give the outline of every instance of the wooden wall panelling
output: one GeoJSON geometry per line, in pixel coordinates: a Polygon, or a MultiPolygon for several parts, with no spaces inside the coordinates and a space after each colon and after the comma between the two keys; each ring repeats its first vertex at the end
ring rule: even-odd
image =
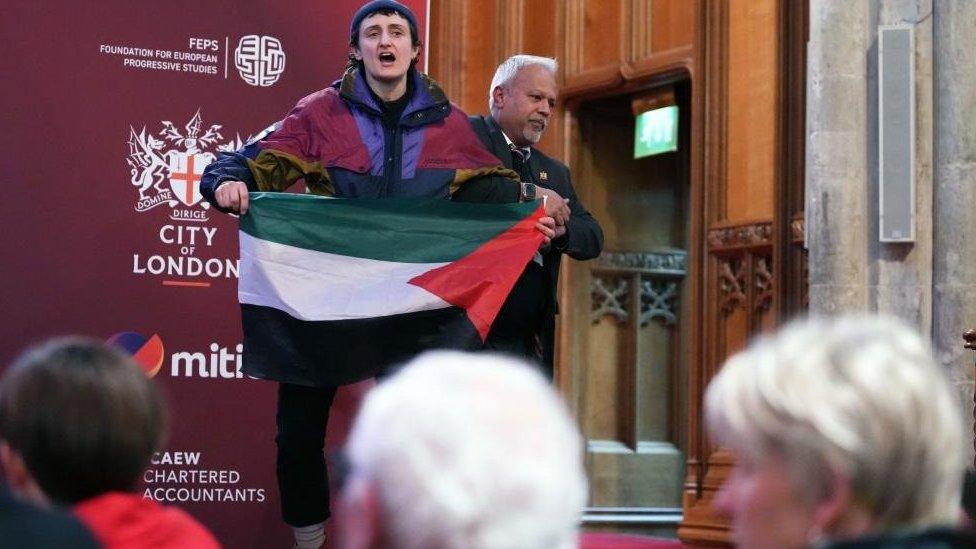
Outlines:
{"type": "MultiPolygon", "coordinates": [[[[556,58],[560,65],[560,72],[557,76],[561,82],[564,72],[562,60],[564,48],[562,41],[565,12],[564,2],[560,0],[534,0],[526,3],[525,16],[522,20],[523,49],[507,52],[506,56],[518,53],[525,53],[556,58]]],[[[538,145],[540,149],[557,158],[566,159],[567,150],[564,146],[565,121],[562,115],[563,111],[560,100],[549,121],[549,127],[538,145]]]]}
{"type": "MultiPolygon", "coordinates": [[[[750,336],[769,327],[772,302],[774,294],[772,256],[774,233],[771,219],[749,222],[716,222],[708,232],[709,272],[713,277],[710,282],[709,293],[715,298],[711,316],[716,323],[708,329],[719,335],[711,345],[710,353],[721,359],[735,352],[744,345],[750,336]]],[[[708,449],[704,459],[706,467],[697,498],[687,497],[683,521],[678,533],[682,540],[691,545],[727,543],[728,539],[727,523],[723,518],[716,516],[711,506],[715,493],[722,485],[732,464],[732,457],[724,449],[705,444],[708,449]]],[[[705,373],[707,380],[714,376],[715,368],[709,368],[705,373]]]]}
{"type": "Polygon", "coordinates": [[[728,123],[727,151],[728,156],[726,182],[727,196],[725,219],[735,220],[754,219],[772,219],[774,212],[773,201],[777,167],[779,120],[778,103],[779,81],[778,50],[780,42],[769,38],[778,34],[777,0],[750,0],[746,2],[728,2],[728,41],[726,50],[727,102],[731,107],[726,112],[728,123]]]}
{"type": "Polygon", "coordinates": [[[600,515],[601,508],[626,506],[645,515],[654,514],[648,507],[674,507],[679,498],[680,454],[669,438],[671,430],[670,403],[674,398],[667,378],[670,372],[676,333],[678,289],[686,271],[686,253],[679,250],[663,250],[652,252],[606,253],[593,265],[594,301],[590,315],[598,330],[617,330],[616,345],[605,346],[607,351],[619,350],[619,355],[608,357],[603,350],[587,362],[590,367],[600,366],[599,373],[591,368],[586,372],[585,433],[587,440],[587,459],[592,478],[591,490],[594,507],[588,510],[589,518],[600,515]]]}
{"type": "Polygon", "coordinates": [[[809,4],[805,0],[786,3],[780,10],[780,21],[781,111],[780,182],[775,188],[777,209],[774,219],[774,230],[778,236],[775,240],[774,260],[782,266],[778,274],[778,316],[781,322],[808,309],[808,280],[807,253],[804,247],[805,221],[804,210],[806,123],[806,46],[808,38],[809,4]]]}
{"type": "MultiPolygon", "coordinates": [[[[450,98],[469,114],[488,114],[487,98],[491,80],[498,63],[509,56],[518,53],[556,57],[565,68],[563,39],[564,2],[552,0],[431,0],[430,75],[441,84],[450,98]]],[[[550,122],[550,127],[539,145],[540,149],[559,158],[564,158],[562,109],[558,107],[550,122]]]]}
{"type": "Polygon", "coordinates": [[[429,73],[443,87],[449,98],[468,113],[477,114],[487,112],[488,88],[498,62],[495,45],[501,40],[497,20],[500,16],[497,0],[432,0],[430,10],[431,24],[430,43],[426,47],[430,62],[429,73]]]}
{"type": "MultiPolygon", "coordinates": [[[[667,509],[672,530],[680,507],[680,482],[683,457],[678,448],[672,408],[677,398],[673,375],[679,336],[675,311],[669,310],[665,322],[651,321],[644,315],[662,309],[656,304],[662,300],[671,308],[680,306],[679,286],[686,269],[683,259],[677,281],[667,280],[653,267],[640,272],[636,266],[644,263],[630,260],[612,261],[616,257],[629,258],[664,248],[684,248],[685,172],[680,166],[686,161],[686,147],[680,153],[636,160],[632,158],[635,123],[629,94],[589,100],[572,111],[582,131],[574,147],[580,157],[573,162],[574,177],[588,188],[587,207],[603,223],[607,255],[598,262],[572,263],[574,269],[594,269],[590,277],[598,314],[588,334],[574,321],[565,322],[578,338],[588,340],[586,356],[569,358],[569,368],[581,370],[578,408],[587,444],[587,463],[591,481],[591,505],[584,519],[589,523],[607,524],[607,509],[628,507],[631,520],[645,521],[639,528],[660,528],[665,519],[650,508],[667,509]],[[606,317],[603,310],[620,312],[606,317]]],[[[685,258],[683,249],[672,252],[685,258]]]]}
{"type": "Polygon", "coordinates": [[[637,0],[634,4],[650,4],[650,20],[653,24],[654,31],[650,39],[650,52],[656,55],[672,50],[687,48],[692,45],[693,37],[687,30],[694,28],[695,18],[697,9],[696,2],[683,1],[637,0]]]}
{"type": "Polygon", "coordinates": [[[579,4],[583,12],[582,17],[582,42],[585,46],[582,50],[582,71],[618,65],[621,60],[622,44],[626,43],[624,14],[628,13],[624,9],[624,2],[608,2],[604,0],[581,0],[579,4]]]}
{"type": "Polygon", "coordinates": [[[781,269],[784,282],[780,285],[783,307],[781,318],[788,319],[792,316],[805,313],[809,308],[809,275],[808,252],[805,246],[805,212],[801,210],[790,218],[789,228],[791,237],[789,248],[784,247],[783,254],[787,257],[782,260],[785,267],[781,269]]]}
{"type": "Polygon", "coordinates": [[[686,78],[693,56],[693,24],[698,2],[671,0],[620,0],[616,3],[581,0],[572,0],[564,3],[566,16],[565,32],[566,39],[564,96],[590,95],[611,90],[617,94],[630,82],[648,78],[662,82],[671,71],[673,79],[686,78]]]}
{"type": "MultiPolygon", "coordinates": [[[[685,514],[681,537],[696,544],[727,539],[722,522],[711,516],[708,503],[732,462],[728,455],[707,442],[700,412],[704,387],[728,352],[744,342],[748,335],[777,324],[785,314],[805,308],[805,255],[800,246],[803,222],[802,203],[804,56],[807,10],[806,0],[730,2],[722,0],[432,0],[431,74],[443,84],[450,97],[471,113],[485,113],[487,90],[496,63],[515,52],[555,55],[562,65],[562,99],[541,148],[570,162],[578,194],[587,205],[599,200],[600,184],[581,178],[586,151],[581,151],[581,131],[575,110],[586,101],[640,91],[667,83],[690,81],[690,106],[687,214],[688,272],[682,292],[680,328],[686,335],[675,352],[687,361],[685,407],[672,415],[685,421],[684,437],[677,437],[687,455],[683,498],[685,514]],[[749,224],[756,219],[771,223],[771,248],[719,253],[708,247],[707,231],[749,224]],[[720,285],[723,261],[740,289],[735,308],[725,313],[718,305],[724,291],[720,285]],[[730,147],[730,135],[758,149],[730,147]],[[747,88],[756,82],[766,85],[758,92],[747,88]],[[764,134],[757,134],[767,122],[774,127],[764,134]],[[769,45],[770,31],[780,39],[769,45]],[[750,115],[749,104],[761,110],[750,115]]],[[[558,324],[557,380],[579,411],[588,343],[573,331],[586,316],[591,278],[585,263],[566,262],[559,292],[565,307],[558,324]]]]}
{"type": "Polygon", "coordinates": [[[632,0],[631,5],[631,16],[630,21],[632,41],[630,45],[630,56],[621,68],[624,78],[630,80],[653,76],[660,78],[663,74],[691,66],[691,60],[693,56],[693,33],[688,31],[694,28],[694,17],[697,3],[655,0],[632,0]]]}
{"type": "Polygon", "coordinates": [[[564,25],[560,30],[562,34],[562,41],[564,45],[562,64],[564,80],[568,83],[572,78],[584,71],[583,52],[584,54],[583,40],[585,36],[583,26],[584,12],[581,0],[569,0],[563,3],[564,14],[564,25]]]}
{"type": "Polygon", "coordinates": [[[754,256],[753,265],[753,274],[752,283],[754,287],[753,308],[754,316],[750,325],[750,333],[753,334],[767,331],[775,328],[777,321],[776,312],[773,308],[775,290],[776,290],[773,265],[773,251],[772,247],[765,254],[754,256]]]}
{"type": "MultiPolygon", "coordinates": [[[[577,418],[582,422],[583,401],[586,371],[580,357],[588,356],[588,338],[581,338],[567,326],[580,326],[580,320],[590,313],[591,288],[590,269],[564,262],[561,268],[560,280],[565,280],[557,290],[562,309],[557,324],[555,358],[555,383],[567,397],[577,418]]],[[[572,145],[581,143],[582,133],[579,120],[568,112],[563,112],[563,133],[562,150],[573,157],[567,161],[576,175],[575,186],[579,200],[590,206],[595,203],[596,195],[601,189],[580,177],[580,171],[593,162],[588,152],[572,145]]]]}
{"type": "MultiPolygon", "coordinates": [[[[805,49],[808,8],[806,1],[766,0],[747,3],[717,2],[706,7],[700,44],[705,57],[706,108],[704,165],[707,192],[715,194],[709,202],[708,277],[706,292],[718,305],[705,311],[705,332],[713,335],[700,374],[704,377],[692,380],[692,388],[703,389],[723,360],[756,334],[781,324],[786,317],[806,309],[806,253],[802,250],[803,228],[803,195],[805,67],[805,49]],[[765,44],[752,43],[755,35],[776,35],[777,41],[765,44]],[[715,24],[726,25],[727,31],[715,30],[715,24]],[[739,43],[721,45],[726,40],[739,43]]],[[[704,477],[696,486],[690,473],[686,484],[685,517],[678,535],[691,546],[726,545],[730,540],[725,520],[715,515],[710,503],[733,465],[733,458],[723,448],[713,448],[707,439],[704,425],[690,425],[692,437],[701,437],[699,456],[705,456],[704,477]]],[[[701,392],[691,413],[701,419],[701,392]]]]}
{"type": "Polygon", "coordinates": [[[702,0],[695,27],[695,46],[701,71],[694,82],[698,90],[696,106],[701,117],[696,125],[700,147],[691,168],[700,174],[693,181],[697,182],[701,207],[700,216],[692,228],[699,231],[698,267],[701,300],[696,304],[701,337],[698,342],[697,362],[689,371],[689,439],[683,500],[683,520],[678,530],[679,537],[687,544],[698,545],[727,541],[727,526],[713,515],[710,505],[711,498],[722,481],[721,453],[714,453],[704,423],[702,402],[705,388],[724,353],[725,335],[718,329],[721,320],[718,258],[708,252],[707,231],[710,226],[724,217],[726,210],[725,192],[727,137],[727,95],[728,3],[702,0]]]}
{"type": "MultiPolygon", "coordinates": [[[[708,297],[705,273],[707,253],[705,230],[708,211],[705,188],[705,165],[706,79],[705,24],[708,14],[704,0],[695,0],[692,31],[688,45],[691,49],[690,62],[690,113],[689,152],[690,160],[688,168],[689,192],[688,232],[689,254],[688,300],[685,319],[687,338],[685,353],[688,361],[684,399],[685,409],[684,422],[685,478],[682,489],[682,506],[685,514],[698,498],[704,474],[702,455],[703,450],[702,423],[699,403],[704,381],[701,365],[707,360],[704,344],[707,340],[705,306],[708,297]]],[[[687,515],[678,529],[686,528],[687,515]]]]}
{"type": "Polygon", "coordinates": [[[448,96],[458,102],[462,89],[464,72],[461,65],[462,55],[460,50],[463,46],[464,9],[462,4],[450,2],[438,2],[436,6],[432,4],[429,15],[430,23],[429,43],[424,44],[424,54],[428,60],[428,74],[437,81],[448,96]]]}
{"type": "MultiPolygon", "coordinates": [[[[626,353],[608,356],[602,346],[597,350],[591,344],[588,360],[571,364],[571,370],[583,369],[579,376],[578,410],[587,426],[588,463],[592,476],[593,503],[584,519],[588,527],[607,525],[606,512],[617,513],[620,505],[628,506],[629,519],[637,521],[629,528],[646,528],[676,520],[676,516],[655,515],[647,506],[679,506],[681,455],[678,451],[685,437],[677,422],[685,416],[681,392],[674,380],[683,378],[682,362],[689,347],[678,333],[696,333],[684,317],[679,328],[666,331],[628,326],[628,337],[616,341],[630,348],[626,353]],[[670,498],[661,496],[667,492],[667,477],[673,478],[670,498]],[[653,365],[665,362],[663,373],[653,365]],[[663,349],[667,354],[648,360],[663,349]],[[670,474],[664,471],[672,461],[670,474]]],[[[580,54],[587,36],[576,24],[584,14],[584,3],[568,3],[566,17],[567,37],[577,32],[581,41],[567,40],[567,60],[577,59],[576,74],[571,66],[567,71],[567,84],[563,89],[568,122],[581,128],[580,117],[584,115],[588,125],[616,119],[602,128],[585,128],[581,132],[599,142],[589,143],[574,130],[567,145],[577,186],[589,188],[588,206],[604,223],[609,249],[618,244],[625,249],[644,249],[637,235],[654,235],[656,228],[643,226],[641,219],[659,219],[680,242],[671,245],[687,246],[689,234],[685,224],[688,206],[683,204],[682,222],[667,222],[668,214],[655,211],[658,206],[668,202],[643,201],[642,195],[647,193],[648,178],[660,172],[688,186],[689,136],[683,132],[681,162],[667,168],[648,166],[630,175],[606,170],[609,166],[634,164],[629,151],[632,147],[633,113],[625,111],[631,95],[673,82],[687,82],[692,70],[691,47],[662,64],[659,57],[651,59],[646,66],[669,66],[670,72],[638,74],[628,68],[636,51],[650,53],[650,48],[636,49],[631,40],[642,35],[634,28],[647,22],[623,17],[618,38],[618,55],[612,64],[602,67],[586,66],[588,57],[580,54]],[[619,114],[582,114],[580,110],[621,103],[619,114]],[[616,190],[608,198],[619,212],[599,211],[604,185],[616,190]],[[592,169],[594,155],[603,159],[604,164],[599,170],[592,169]],[[639,187],[624,191],[620,182],[635,181],[639,187]],[[614,152],[598,150],[612,140],[614,152]],[[623,157],[607,162],[607,155],[619,155],[623,157]]],[[[682,293],[678,307],[690,312],[689,297],[695,285],[689,281],[681,285],[682,293]]],[[[634,12],[634,4],[621,1],[622,13],[634,12]]],[[[631,280],[631,286],[623,288],[634,301],[636,280],[631,280]]],[[[685,83],[683,113],[691,107],[685,83]]],[[[680,203],[687,204],[688,193],[682,189],[680,203]]],[[[687,128],[691,117],[683,118],[682,127],[687,128]]],[[[690,25],[685,34],[690,40],[692,32],[690,25]]],[[[613,20],[603,23],[611,29],[613,20]]]]}
{"type": "Polygon", "coordinates": [[[499,62],[514,52],[523,52],[522,44],[524,13],[526,4],[524,0],[496,0],[497,6],[497,13],[499,18],[496,24],[499,35],[496,51],[496,57],[499,62]]]}
{"type": "Polygon", "coordinates": [[[710,452],[710,444],[704,432],[701,402],[710,371],[709,365],[716,360],[708,342],[717,340],[714,328],[718,310],[712,305],[718,301],[717,288],[707,282],[717,278],[717,267],[707,250],[706,230],[716,213],[724,211],[724,197],[713,187],[724,175],[725,83],[722,56],[725,50],[725,3],[701,0],[695,27],[695,46],[697,66],[702,68],[693,80],[693,111],[691,181],[691,201],[693,208],[691,223],[691,241],[697,245],[692,249],[691,270],[698,273],[691,312],[698,337],[689,351],[691,363],[688,378],[688,433],[686,467],[683,501],[685,516],[679,533],[683,538],[702,525],[695,516],[696,505],[702,494],[707,456],[710,452]]]}
{"type": "MultiPolygon", "coordinates": [[[[685,182],[683,202],[687,206],[680,227],[675,227],[675,232],[680,234],[688,253],[688,273],[682,289],[681,316],[678,329],[681,335],[676,351],[679,355],[673,362],[675,368],[672,378],[677,391],[672,416],[675,420],[673,438],[678,446],[683,450],[686,464],[689,453],[689,432],[687,425],[693,416],[689,403],[689,379],[700,362],[701,338],[700,309],[702,280],[700,262],[704,245],[704,231],[701,213],[701,183],[696,177],[700,172],[696,166],[700,147],[700,129],[698,125],[701,114],[698,105],[700,98],[697,89],[695,68],[700,66],[692,55],[686,62],[687,80],[684,85],[674,88],[677,103],[686,107],[679,111],[679,126],[687,129],[679,134],[679,148],[686,151],[685,161],[680,163],[681,179],[685,182]]],[[[682,487],[682,508],[684,503],[684,481],[682,487]]]]}
{"type": "MultiPolygon", "coordinates": [[[[620,356],[611,358],[610,362],[620,365],[619,374],[613,382],[617,405],[604,412],[588,416],[587,430],[606,440],[616,440],[635,450],[645,440],[670,440],[670,412],[668,404],[672,399],[667,378],[672,373],[670,368],[633,367],[655,348],[669,348],[673,346],[673,328],[677,319],[675,308],[680,280],[685,272],[685,254],[681,252],[664,252],[655,254],[625,253],[608,253],[594,266],[592,322],[620,326],[624,345],[619,346],[620,356]],[[674,260],[680,270],[668,272],[647,265],[653,261],[658,263],[663,259],[674,260]],[[593,420],[601,416],[610,420],[594,426],[593,420]]],[[[588,386],[607,379],[607,375],[591,376],[588,386]]],[[[596,398],[590,404],[608,405],[608,399],[596,398]]],[[[664,357],[666,364],[673,359],[673,353],[667,352],[664,357]]],[[[606,357],[602,354],[615,349],[601,349],[600,361],[606,357]]]]}
{"type": "Polygon", "coordinates": [[[582,85],[588,85],[592,88],[604,90],[618,88],[622,82],[620,71],[621,26],[619,2],[603,2],[588,0],[566,0],[565,5],[566,14],[564,32],[566,46],[563,95],[567,96],[576,95],[575,90],[582,85]],[[613,6],[614,10],[607,12],[598,11],[601,5],[613,6]]]}
{"type": "Polygon", "coordinates": [[[627,16],[622,21],[624,28],[620,38],[627,38],[625,43],[621,44],[621,50],[627,53],[622,57],[625,61],[630,62],[647,58],[653,54],[653,39],[659,33],[664,34],[664,29],[657,28],[658,22],[652,16],[652,3],[648,0],[635,0],[629,3],[627,16]]]}
{"type": "MultiPolygon", "coordinates": [[[[549,132],[541,144],[543,150],[570,162],[579,196],[588,206],[598,200],[599,183],[582,178],[586,152],[581,150],[581,129],[575,112],[581,104],[600,98],[630,94],[667,83],[690,82],[688,155],[684,178],[688,182],[686,240],[688,244],[688,274],[682,290],[680,329],[686,334],[673,354],[683,356],[689,371],[680,373],[679,360],[672,360],[672,380],[684,373],[683,403],[672,402],[672,430],[680,417],[687,427],[678,439],[687,454],[683,500],[686,508],[685,533],[693,532],[696,511],[704,509],[731,461],[721,450],[714,451],[704,437],[701,415],[701,395],[707,382],[731,345],[738,345],[745,335],[775,321],[769,312],[777,305],[778,273],[770,253],[737,260],[736,271],[753,297],[732,311],[730,322],[715,305],[719,298],[719,256],[709,251],[706,232],[728,217],[725,187],[727,180],[728,95],[727,74],[729,2],[706,0],[619,0],[615,3],[593,0],[432,0],[432,76],[446,81],[447,92],[469,112],[484,112],[488,84],[497,62],[516,51],[558,57],[562,67],[562,95],[549,132]],[[441,13],[461,18],[462,36],[443,21],[435,25],[441,13]],[[453,30],[456,44],[442,49],[437,44],[453,30]],[[437,71],[458,70],[462,75],[439,75],[437,71]]],[[[557,332],[557,384],[570,395],[574,408],[583,414],[581,387],[587,383],[583,371],[590,348],[575,330],[586,316],[591,278],[586,263],[565,262],[559,293],[564,306],[557,332]]],[[[617,432],[657,433],[658,426],[642,426],[639,415],[628,419],[617,409],[612,424],[624,426],[617,432]]],[[[724,540],[723,525],[699,514],[698,538],[724,540]]],[[[657,346],[654,340],[633,340],[640,354],[641,345],[657,346]]],[[[640,396],[622,394],[618,393],[641,409],[640,396]]],[[[637,385],[645,385],[638,370],[637,385]]],[[[735,217],[743,219],[750,209],[735,217]]]]}
{"type": "Polygon", "coordinates": [[[511,53],[522,52],[537,55],[559,58],[559,38],[561,34],[557,31],[561,26],[561,18],[563,10],[563,2],[555,0],[534,0],[526,2],[521,23],[521,31],[522,37],[520,47],[509,51],[511,53]]]}

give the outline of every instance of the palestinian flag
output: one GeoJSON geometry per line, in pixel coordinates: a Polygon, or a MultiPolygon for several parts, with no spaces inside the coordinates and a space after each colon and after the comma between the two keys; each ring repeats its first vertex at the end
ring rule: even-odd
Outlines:
{"type": "Polygon", "coordinates": [[[509,292],[543,239],[534,226],[543,213],[541,202],[520,204],[468,204],[439,199],[336,199],[284,193],[252,193],[248,213],[240,219],[240,272],[239,289],[244,335],[243,371],[250,376],[310,386],[347,384],[374,376],[380,370],[430,348],[474,349],[481,345],[509,292]]]}

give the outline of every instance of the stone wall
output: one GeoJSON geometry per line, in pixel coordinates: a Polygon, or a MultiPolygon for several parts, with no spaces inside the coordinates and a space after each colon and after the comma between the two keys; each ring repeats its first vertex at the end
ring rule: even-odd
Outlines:
{"type": "Polygon", "coordinates": [[[806,212],[808,234],[811,312],[876,311],[901,317],[931,336],[938,356],[958,389],[960,405],[971,419],[973,406],[973,354],[962,349],[961,333],[976,326],[976,241],[966,237],[976,226],[976,26],[976,2],[964,0],[810,0],[810,41],[808,46],[806,212]],[[915,30],[915,136],[916,238],[915,243],[881,243],[878,238],[878,25],[911,24],[915,30]]]}

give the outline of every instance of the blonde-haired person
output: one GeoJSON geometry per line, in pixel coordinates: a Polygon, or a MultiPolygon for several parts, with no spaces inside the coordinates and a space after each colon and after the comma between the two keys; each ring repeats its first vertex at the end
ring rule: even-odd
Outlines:
{"type": "Polygon", "coordinates": [[[562,398],[533,367],[521,360],[491,353],[467,354],[449,350],[424,353],[367,394],[345,448],[348,470],[338,522],[342,549],[574,549],[577,545],[577,529],[586,500],[587,484],[582,461],[582,439],[562,398]]]}
{"type": "Polygon", "coordinates": [[[895,319],[872,316],[849,316],[832,319],[812,319],[794,322],[772,336],[762,338],[728,360],[708,388],[705,401],[706,419],[715,440],[732,451],[737,462],[714,502],[716,509],[731,519],[734,540],[739,547],[787,549],[797,547],[976,547],[974,539],[959,531],[961,488],[965,463],[961,411],[952,397],[946,377],[920,335],[895,319]]]}

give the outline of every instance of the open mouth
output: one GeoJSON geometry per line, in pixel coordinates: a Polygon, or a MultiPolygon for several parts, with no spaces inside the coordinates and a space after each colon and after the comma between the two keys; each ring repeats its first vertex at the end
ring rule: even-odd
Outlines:
{"type": "Polygon", "coordinates": [[[389,52],[383,52],[379,54],[379,58],[380,62],[385,64],[392,63],[396,61],[396,57],[393,53],[389,52]]]}

